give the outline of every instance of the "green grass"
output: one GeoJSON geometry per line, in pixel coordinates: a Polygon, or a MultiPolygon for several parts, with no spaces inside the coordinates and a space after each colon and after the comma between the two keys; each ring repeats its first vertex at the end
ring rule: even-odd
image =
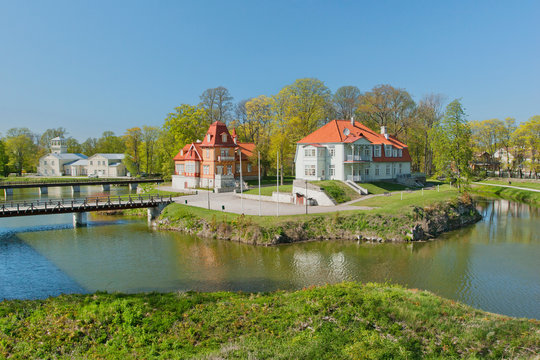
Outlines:
{"type": "Polygon", "coordinates": [[[483,195],[499,197],[507,199],[514,200],[530,204],[534,206],[540,206],[540,192],[536,192],[525,190],[510,188],[501,187],[494,185],[472,185],[471,190],[476,193],[483,195]]]}
{"type": "MultiPolygon", "coordinates": [[[[266,196],[272,196],[272,193],[276,191],[276,186],[269,186],[265,187],[261,187],[261,195],[266,196]]],[[[292,193],[292,189],[293,185],[280,185],[279,188],[279,192],[288,193],[292,193]]],[[[245,193],[243,194],[257,195],[259,194],[259,190],[257,186],[256,188],[251,189],[243,192],[245,193]]]]}
{"type": "MultiPolygon", "coordinates": [[[[261,185],[275,185],[276,183],[276,176],[269,176],[261,178],[261,185]]],[[[292,183],[295,178],[294,176],[284,176],[283,178],[283,182],[284,184],[288,184],[292,183]]],[[[254,180],[247,180],[248,185],[253,186],[258,186],[260,180],[256,179],[252,179],[254,180]]],[[[281,178],[280,181],[281,183],[281,178]]]]}
{"type": "Polygon", "coordinates": [[[484,312],[424,291],[408,290],[396,285],[344,283],[289,292],[255,293],[156,293],[131,295],[99,293],[87,295],[65,295],[45,300],[23,301],[13,300],[0,302],[0,358],[53,358],[86,359],[122,358],[201,359],[247,358],[268,359],[322,359],[465,358],[534,358],[540,351],[540,324],[537,320],[517,319],[484,312]]]}
{"type": "Polygon", "coordinates": [[[387,192],[398,191],[409,189],[410,188],[400,184],[388,182],[380,181],[379,182],[361,183],[356,183],[360,186],[368,190],[370,194],[382,194],[387,192]]]}
{"type": "Polygon", "coordinates": [[[540,190],[540,182],[536,182],[518,179],[508,179],[504,180],[482,180],[478,182],[499,185],[513,186],[533,189],[540,190]],[[511,183],[508,182],[510,181],[511,183]]]}
{"type": "Polygon", "coordinates": [[[439,189],[439,193],[436,187],[432,190],[424,190],[423,195],[421,190],[417,190],[410,192],[403,192],[403,200],[401,200],[401,192],[394,192],[389,196],[376,196],[354,203],[354,205],[361,206],[366,206],[376,208],[370,211],[378,213],[393,213],[397,214],[411,210],[413,206],[419,206],[421,207],[443,201],[448,201],[456,198],[459,192],[454,188],[447,185],[442,185],[439,189]]]}
{"type": "Polygon", "coordinates": [[[311,183],[321,187],[331,197],[339,204],[360,198],[360,194],[359,194],[350,187],[341,181],[335,180],[326,180],[322,181],[311,181],[311,183]]]}

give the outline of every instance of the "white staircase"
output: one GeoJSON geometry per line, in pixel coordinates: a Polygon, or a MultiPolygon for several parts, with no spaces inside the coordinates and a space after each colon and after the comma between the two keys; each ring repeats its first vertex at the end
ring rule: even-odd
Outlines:
{"type": "Polygon", "coordinates": [[[366,195],[369,194],[368,190],[360,186],[353,181],[349,180],[346,180],[345,183],[346,184],[358,193],[362,195],[366,195]]]}

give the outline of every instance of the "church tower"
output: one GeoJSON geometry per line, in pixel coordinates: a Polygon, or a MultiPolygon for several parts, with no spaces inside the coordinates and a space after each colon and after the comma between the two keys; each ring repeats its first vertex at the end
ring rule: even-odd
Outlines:
{"type": "Polygon", "coordinates": [[[54,154],[58,154],[67,153],[67,147],[65,139],[61,137],[56,137],[51,140],[50,143],[51,152],[54,154]]]}

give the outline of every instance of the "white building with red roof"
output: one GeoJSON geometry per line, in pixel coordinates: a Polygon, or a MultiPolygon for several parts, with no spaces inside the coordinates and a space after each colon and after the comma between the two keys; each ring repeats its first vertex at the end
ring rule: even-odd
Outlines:
{"type": "Polygon", "coordinates": [[[351,119],[352,120],[333,120],[297,142],[295,158],[296,174],[296,179],[317,180],[336,180],[362,182],[396,179],[400,177],[410,176],[411,170],[411,159],[406,145],[387,133],[385,127],[381,127],[381,133],[377,133],[364,125],[351,119]]]}
{"type": "Polygon", "coordinates": [[[203,140],[185,145],[174,158],[175,166],[175,173],[172,177],[172,186],[177,189],[196,188],[229,189],[234,189],[236,181],[240,179],[240,162],[242,166],[242,179],[247,180],[257,178],[258,170],[256,165],[251,163],[251,159],[255,150],[255,144],[238,142],[238,137],[234,128],[230,134],[225,123],[215,121],[209,128],[203,140]]]}

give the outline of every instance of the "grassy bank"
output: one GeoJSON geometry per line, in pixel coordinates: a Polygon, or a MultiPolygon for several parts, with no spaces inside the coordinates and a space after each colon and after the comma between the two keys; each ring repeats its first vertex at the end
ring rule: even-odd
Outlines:
{"type": "MultiPolygon", "coordinates": [[[[499,197],[503,198],[522,202],[536,206],[540,206],[540,192],[529,191],[525,190],[510,188],[502,187],[495,185],[473,185],[470,190],[481,195],[499,197]]],[[[517,184],[516,184],[516,186],[522,186],[517,184]]]]}
{"type": "Polygon", "coordinates": [[[508,185],[512,186],[528,188],[533,189],[540,190],[540,180],[535,181],[531,180],[523,179],[517,179],[512,178],[508,179],[492,179],[480,180],[479,182],[491,184],[496,185],[508,185]]]}
{"type": "Polygon", "coordinates": [[[399,191],[403,191],[411,188],[401,184],[380,181],[378,182],[362,183],[358,183],[358,185],[368,190],[370,194],[382,194],[388,192],[399,191]]]}
{"type": "MultiPolygon", "coordinates": [[[[260,245],[272,245],[309,240],[362,239],[378,241],[398,241],[419,240],[431,238],[443,232],[478,221],[478,213],[469,199],[458,199],[455,192],[448,191],[438,195],[439,202],[430,201],[428,206],[413,206],[427,202],[425,198],[419,199],[419,195],[407,201],[400,201],[394,198],[395,204],[387,204],[388,208],[378,208],[372,211],[356,210],[329,213],[274,217],[275,216],[247,216],[188,206],[181,204],[171,204],[164,209],[158,222],[160,228],[180,231],[204,237],[211,237],[260,245]]],[[[381,206],[383,202],[388,202],[388,197],[381,196],[376,198],[381,206]]]]}
{"type": "Polygon", "coordinates": [[[394,285],[345,283],[311,288],[298,291],[250,294],[222,292],[214,293],[121,294],[65,295],[45,300],[25,301],[5,301],[0,304],[0,357],[5,358],[158,358],[169,359],[206,358],[310,359],[451,358],[532,358],[540,351],[540,321],[517,319],[484,312],[419,290],[407,290],[394,285]]]}
{"type": "MultiPolygon", "coordinates": [[[[272,196],[272,193],[276,191],[276,186],[264,186],[266,187],[261,187],[261,195],[264,196],[272,196]]],[[[292,186],[294,185],[290,184],[292,185],[280,185],[279,188],[279,192],[287,193],[291,193],[292,191],[292,186]]],[[[243,192],[246,194],[253,195],[259,195],[259,191],[258,187],[254,188],[243,192]]]]}
{"type": "Polygon", "coordinates": [[[312,181],[311,183],[320,187],[324,189],[325,193],[335,200],[335,202],[339,204],[360,198],[360,194],[347,185],[341,181],[335,180],[325,180],[321,181],[312,181]]]}

